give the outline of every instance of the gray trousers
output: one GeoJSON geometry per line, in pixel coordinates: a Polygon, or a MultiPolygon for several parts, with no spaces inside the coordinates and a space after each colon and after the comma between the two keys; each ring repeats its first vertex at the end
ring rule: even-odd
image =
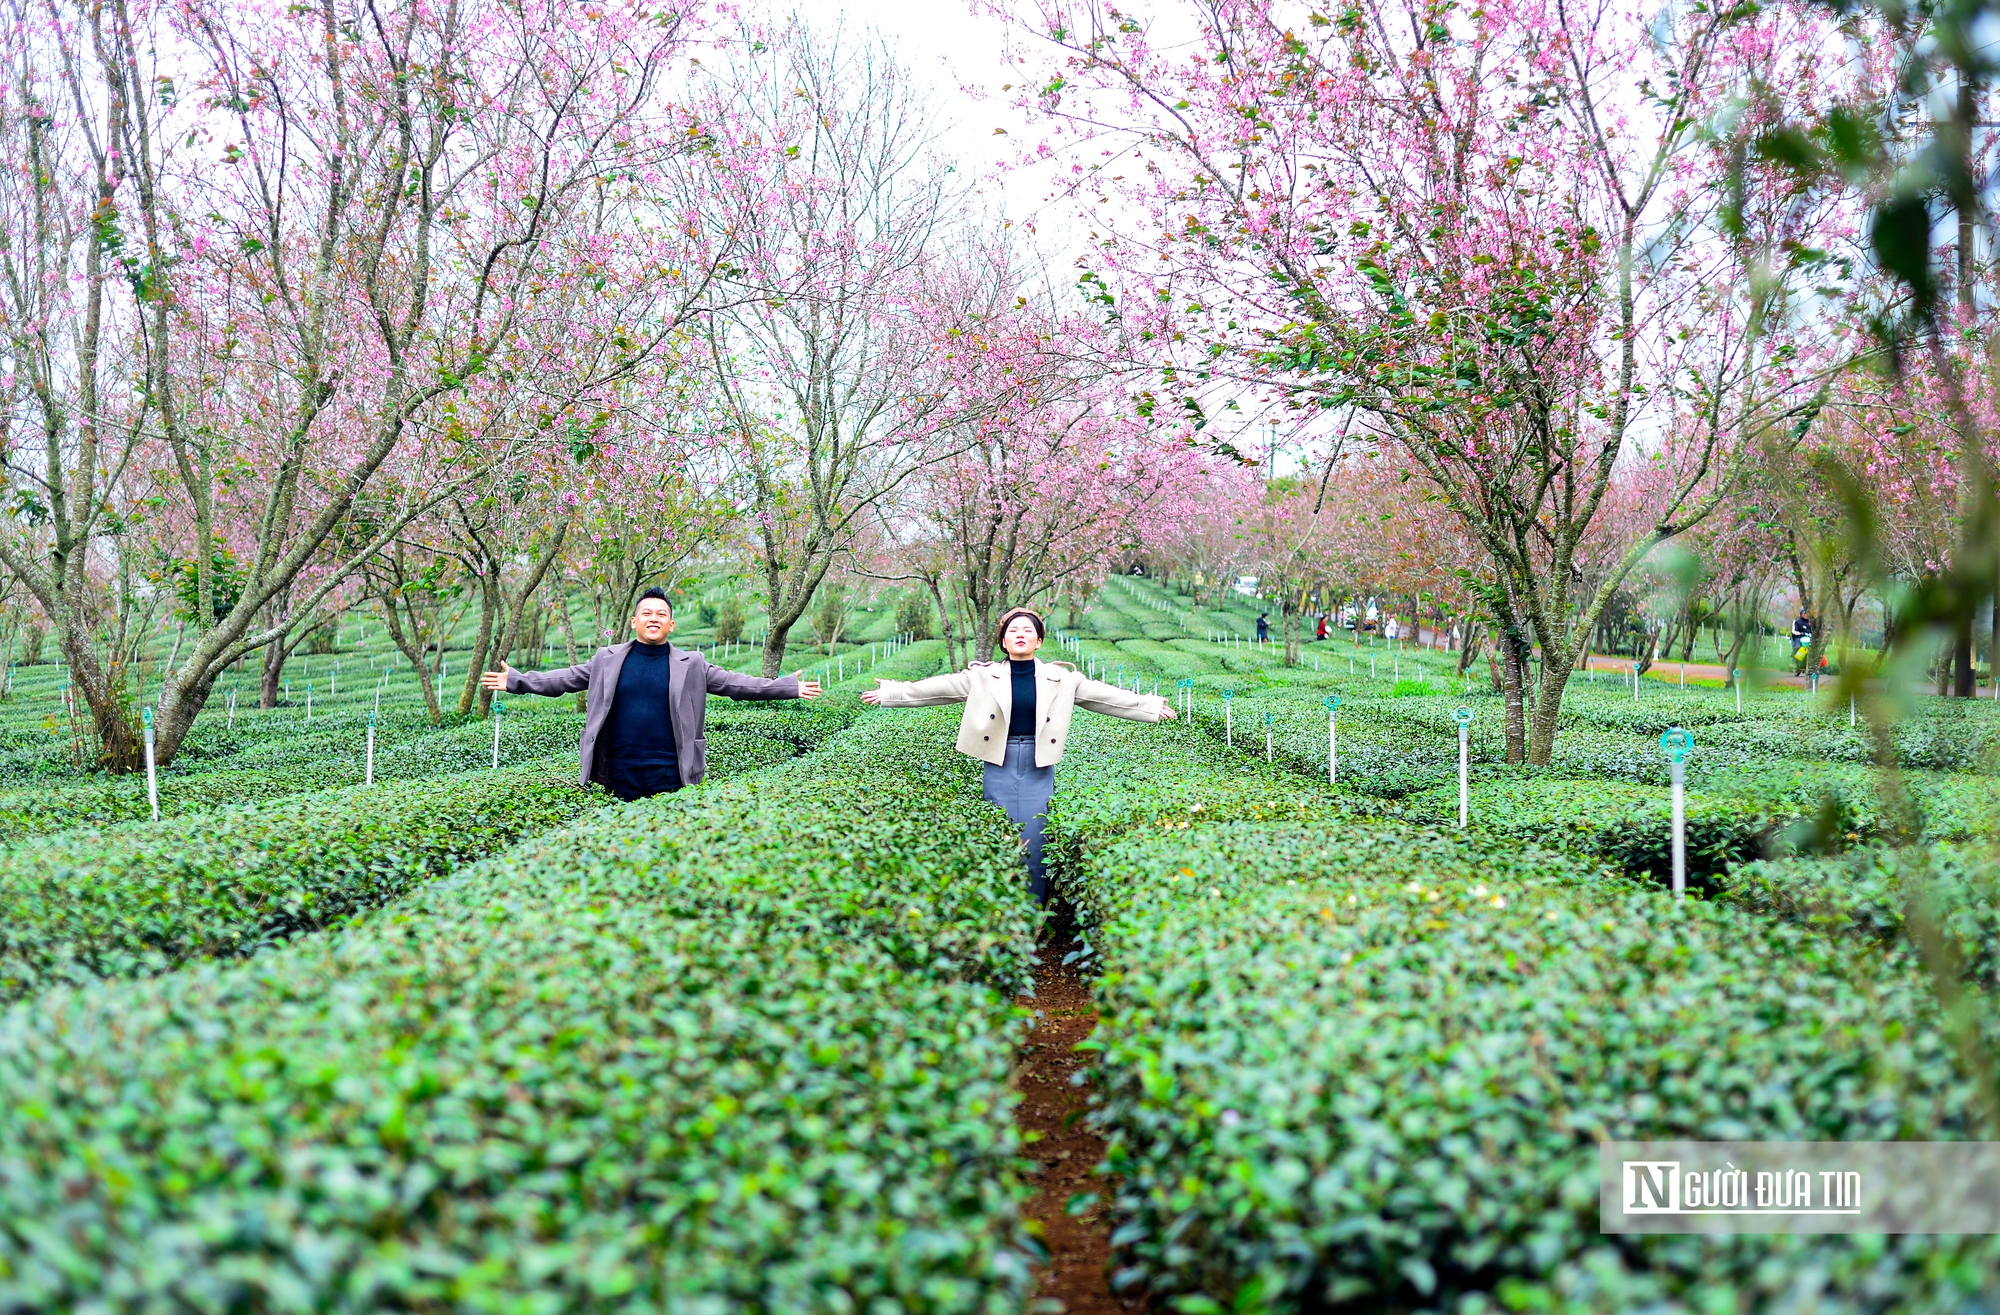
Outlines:
{"type": "Polygon", "coordinates": [[[1053,790],[1054,766],[1038,767],[1034,765],[1035,743],[1033,737],[1008,737],[1003,764],[984,764],[984,799],[1003,808],[1010,820],[1022,828],[1026,852],[1026,866],[1031,892],[1038,906],[1046,903],[1047,889],[1043,852],[1046,812],[1053,790]]]}

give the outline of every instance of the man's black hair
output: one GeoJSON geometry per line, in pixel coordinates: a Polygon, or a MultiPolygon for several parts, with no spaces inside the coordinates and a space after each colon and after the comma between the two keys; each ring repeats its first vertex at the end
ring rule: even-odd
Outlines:
{"type": "Polygon", "coordinates": [[[658,599],[668,606],[670,614],[673,610],[671,601],[660,586],[651,586],[644,590],[635,601],[634,605],[635,611],[639,604],[648,599],[658,599]]]}

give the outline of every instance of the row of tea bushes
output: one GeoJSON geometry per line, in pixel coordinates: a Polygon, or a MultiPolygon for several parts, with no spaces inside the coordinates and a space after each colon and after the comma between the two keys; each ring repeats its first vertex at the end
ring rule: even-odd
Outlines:
{"type": "Polygon", "coordinates": [[[1893,948],[1909,943],[1911,911],[1921,909],[1964,975],[1989,991],[2000,987],[2000,890],[1991,845],[1947,845],[1903,846],[1871,845],[1831,858],[1796,857],[1753,862],[1734,868],[1717,880],[1717,896],[1735,904],[1841,935],[1861,937],[1893,948]]]}
{"type": "MultiPolygon", "coordinates": [[[[1609,859],[1628,872],[1664,875],[1671,869],[1667,763],[1656,742],[1582,724],[1562,731],[1556,765],[1544,770],[1506,765],[1497,726],[1477,723],[1471,741],[1474,825],[1545,844],[1562,844],[1609,859]]],[[[1897,832],[1900,812],[1883,801],[1881,775],[1872,767],[1771,757],[1704,743],[1690,772],[1690,871],[1698,877],[1771,853],[1846,845],[1897,832]]],[[[1455,700],[1437,696],[1406,698],[1370,696],[1347,700],[1340,709],[1340,793],[1387,816],[1439,823],[1455,821],[1457,812],[1455,700]]],[[[1242,691],[1233,699],[1234,745],[1246,757],[1263,757],[1268,713],[1272,761],[1320,781],[1327,771],[1327,715],[1322,688],[1309,673],[1294,673],[1292,685],[1270,682],[1242,691]]],[[[1908,769],[1898,775],[1918,831],[1929,839],[1957,841],[2000,834],[2000,783],[1988,775],[1908,769]]],[[[1227,737],[1212,679],[1201,679],[1195,725],[1217,741],[1227,737]]]]}
{"type": "MultiPolygon", "coordinates": [[[[511,768],[385,780],[379,785],[295,794],[261,804],[215,809],[162,820],[68,829],[0,848],[0,1001],[33,993],[52,984],[161,972],[194,958],[244,953],[387,902],[418,883],[560,824],[609,801],[603,790],[578,787],[574,752],[511,768]]],[[[823,712],[744,711],[710,730],[708,779],[721,780],[782,762],[853,722],[849,708],[823,712]]],[[[581,718],[546,716],[524,720],[545,733],[536,740],[574,741],[581,718]]],[[[217,772],[183,781],[233,783],[238,774],[217,772]]],[[[396,767],[414,773],[415,751],[397,758],[396,767]]],[[[452,763],[455,755],[440,751],[435,761],[452,763]]]]}
{"type": "Polygon", "coordinates": [[[380,905],[422,882],[572,819],[602,802],[604,795],[578,787],[573,764],[556,759],[521,767],[326,792],[166,821],[73,830],[0,849],[0,1000],[18,998],[60,983],[157,973],[196,958],[244,953],[380,905]]]}
{"type": "Polygon", "coordinates": [[[1077,906],[1099,963],[1098,1112],[1118,1181],[1118,1278],[1193,1312],[1321,1309],[1346,1303],[1440,1310],[1952,1310],[1993,1283],[1994,1244],[1946,1238],[1616,1238],[1597,1233],[1599,1138],[1952,1139],[1976,1135],[1974,1106],[1920,968],[1899,950],[1857,967],[1854,942],[1721,903],[1674,900],[1581,858],[1496,838],[1285,807],[1285,786],[1245,770],[1208,796],[1214,767],[1198,753],[1184,761],[1146,733],[1091,723],[1072,739],[1071,753],[1111,788],[1070,790],[1052,820],[1061,886],[1077,906]]]}
{"type": "MultiPolygon", "coordinates": [[[[1834,852],[1896,833],[1893,810],[1880,799],[1881,780],[1867,769],[1835,766],[1819,770],[1795,769],[1786,773],[1716,774],[1686,796],[1687,860],[1690,880],[1704,881],[1742,863],[1799,852],[1834,852]]],[[[1530,776],[1504,776],[1475,782],[1469,792],[1471,819],[1478,830],[1522,842],[1565,847],[1604,858],[1628,874],[1664,880],[1671,876],[1671,802],[1667,787],[1530,776]]],[[[2000,783],[1984,777],[1931,773],[1903,773],[1899,781],[1914,799],[1918,832],[1931,841],[1960,842],[2000,834],[1994,813],[2000,802],[2000,783]]],[[[1382,814],[1438,825],[1456,822],[1459,801],[1456,783],[1410,794],[1378,809],[1382,814]]]]}
{"type": "Polygon", "coordinates": [[[240,964],[205,964],[148,980],[51,993],[0,1021],[0,1310],[104,1309],[1018,1312],[1028,1278],[1007,1084],[1036,917],[1020,888],[1017,841],[954,752],[945,716],[901,714],[865,722],[808,757],[748,777],[616,808],[432,883],[330,935],[306,937],[240,964]]]}
{"type": "MultiPolygon", "coordinates": [[[[1469,810],[1474,829],[1485,836],[1521,844],[1564,849],[1601,858],[1630,875],[1669,881],[1672,869],[1671,803],[1666,789],[1614,781],[1585,781],[1524,777],[1477,781],[1469,790],[1469,810]]],[[[1802,845],[1809,840],[1798,812],[1745,799],[1719,798],[1690,791],[1686,806],[1687,872],[1697,886],[1731,866],[1763,857],[1768,852],[1802,845]]],[[[1440,827],[1456,825],[1459,793],[1455,783],[1414,793],[1378,809],[1383,815],[1440,827]]]]}
{"type": "MultiPolygon", "coordinates": [[[[364,777],[365,719],[349,714],[304,725],[289,708],[282,717],[243,718],[234,731],[203,723],[188,752],[158,779],[162,817],[185,816],[223,807],[360,784],[364,777]]],[[[763,763],[804,751],[853,724],[861,706],[853,694],[873,682],[856,676],[821,700],[756,703],[711,700],[707,719],[710,763],[763,763]]],[[[83,826],[150,818],[145,777],[91,775],[0,792],[0,842],[83,826]]],[[[491,721],[476,721],[438,729],[407,713],[378,728],[375,775],[378,782],[417,779],[490,767],[493,738],[491,721]]],[[[584,719],[570,708],[570,700],[514,696],[502,721],[502,765],[574,752],[584,719]]],[[[943,645],[932,643],[903,648],[875,671],[895,678],[910,679],[936,671],[943,645]]]]}
{"type": "MultiPolygon", "coordinates": [[[[1797,690],[1751,691],[1739,713],[1732,690],[1686,690],[1649,677],[1635,701],[1623,673],[1573,674],[1566,687],[1554,769],[1559,774],[1664,783],[1666,774],[1656,740],[1671,725],[1694,728],[1700,747],[1692,772],[1765,766],[1777,762],[1867,766],[1877,754],[1868,722],[1849,728],[1846,710],[1830,692],[1814,699],[1797,690]]],[[[1502,705],[1482,662],[1463,683],[1455,674],[1455,656],[1399,647],[1399,657],[1378,644],[1355,646],[1351,637],[1303,646],[1304,666],[1284,667],[1281,645],[1214,645],[1203,642],[1197,632],[1168,642],[1206,670],[1172,670],[1173,678],[1193,677],[1209,700],[1232,687],[1241,699],[1271,698],[1294,705],[1301,733],[1297,756],[1308,768],[1324,765],[1324,695],[1342,694],[1358,733],[1371,720],[1419,724],[1441,737],[1455,762],[1450,708],[1465,701],[1478,713],[1474,759],[1498,758],[1502,705]],[[1439,698],[1389,702],[1399,661],[1403,677],[1430,683],[1439,698]]],[[[1889,736],[1900,767],[1915,771],[1989,774],[2000,767],[2000,709],[1991,702],[1912,697],[1894,714],[1889,736]]],[[[1164,598],[1177,610],[1187,601],[1144,582],[1133,585],[1139,598],[1125,597],[1123,582],[1106,593],[1083,627],[1088,636],[1100,612],[1115,617],[1116,664],[1129,654],[1134,668],[1158,660],[1159,646],[1130,641],[1138,619],[1165,616],[1146,607],[1143,598],[1164,598]]],[[[1363,764],[1358,761],[1355,784],[1365,789],[1363,764]]]]}
{"type": "MultiPolygon", "coordinates": [[[[410,887],[600,806],[608,797],[576,786],[574,752],[521,766],[443,776],[419,773],[420,764],[457,765],[459,732],[446,732],[378,759],[389,769],[378,786],[290,793],[262,804],[194,811],[187,805],[245,794],[245,774],[221,772],[177,778],[184,813],[157,824],[136,822],[63,830],[0,848],[0,1000],[31,994],[51,984],[155,973],[195,958],[247,952],[386,902],[410,887]]],[[[786,704],[719,709],[710,726],[709,778],[722,779],[782,762],[852,724],[857,704],[844,707],[786,704]]],[[[582,719],[560,714],[521,719],[535,734],[520,739],[539,748],[573,743],[582,719]]],[[[266,787],[287,779],[275,774],[247,776],[266,787]]]]}
{"type": "MultiPolygon", "coordinates": [[[[364,778],[365,723],[351,721],[294,741],[284,729],[270,729],[226,758],[159,775],[158,791],[162,819],[200,814],[228,805],[264,801],[360,784],[364,778]]],[[[140,774],[116,777],[93,775],[54,785],[0,791],[0,842],[85,826],[151,818],[146,778],[140,774]]],[[[378,733],[375,773],[377,782],[413,780],[491,767],[491,723],[474,723],[413,734],[397,743],[378,733]]],[[[503,729],[503,763],[537,760],[575,750],[583,718],[571,714],[513,718],[503,729]]]]}

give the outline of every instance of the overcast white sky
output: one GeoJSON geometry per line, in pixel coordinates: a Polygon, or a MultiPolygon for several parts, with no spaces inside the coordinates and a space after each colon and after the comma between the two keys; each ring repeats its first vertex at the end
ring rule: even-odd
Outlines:
{"type": "Polygon", "coordinates": [[[1017,222],[1035,222],[1045,251],[1068,265],[1064,234],[1074,230],[1068,203],[1045,204],[1049,176],[1038,172],[1008,175],[996,182],[988,178],[1016,149],[1040,135],[1030,117],[1015,109],[1004,85],[1020,80],[1002,61],[1003,27],[996,19],[972,13],[965,0],[799,0],[791,6],[777,6],[775,12],[795,12],[822,29],[839,23],[851,30],[874,29],[891,42],[903,64],[936,91],[936,110],[944,150],[974,177],[996,211],[1017,222]]]}

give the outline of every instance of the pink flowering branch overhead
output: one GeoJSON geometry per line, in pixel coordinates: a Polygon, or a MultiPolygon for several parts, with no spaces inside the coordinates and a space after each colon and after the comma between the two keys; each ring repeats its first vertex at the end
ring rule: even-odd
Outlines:
{"type": "Polygon", "coordinates": [[[1027,0],[1006,7],[1051,135],[1036,154],[1063,164],[1097,231],[1083,277],[1121,327],[1135,362],[1151,353],[1179,405],[1210,415],[1217,400],[1252,394],[1290,410],[1304,435],[1382,444],[1421,473],[1488,555],[1507,675],[1510,756],[1548,761],[1566,674],[1609,592],[1651,548],[1711,514],[1763,440],[1806,413],[1835,362],[1795,350],[1820,307],[1800,295],[1851,230],[1845,210],[1777,170],[1738,166],[1755,126],[1734,114],[1749,85],[1780,69],[1807,96],[1821,85],[1828,24],[1805,8],[1678,10],[1647,31],[1614,5],[1539,0],[1468,10],[1438,2],[1345,13],[1243,0],[1137,7],[1027,0]],[[1596,551],[1589,530],[1615,480],[1640,462],[1662,470],[1648,519],[1589,597],[1574,594],[1579,554],[1596,551]]]}

